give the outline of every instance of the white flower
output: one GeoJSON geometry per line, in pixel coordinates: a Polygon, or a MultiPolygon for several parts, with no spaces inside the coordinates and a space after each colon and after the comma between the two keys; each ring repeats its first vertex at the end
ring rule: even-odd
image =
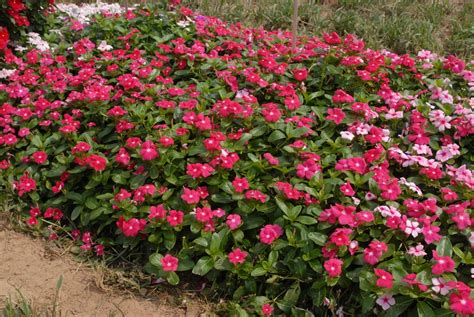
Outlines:
{"type": "Polygon", "coordinates": [[[446,283],[444,279],[440,277],[435,277],[437,278],[432,278],[432,282],[434,286],[432,288],[434,292],[439,293],[442,295],[447,295],[451,289],[446,283]]]}
{"type": "Polygon", "coordinates": [[[347,140],[352,141],[354,137],[354,134],[350,133],[352,132],[346,131],[341,131],[340,133],[342,138],[347,140]]]}
{"type": "Polygon", "coordinates": [[[34,46],[39,50],[42,51],[46,51],[50,49],[50,47],[48,43],[42,39],[38,33],[33,32],[29,32],[28,35],[28,43],[34,46]]]}
{"type": "Polygon", "coordinates": [[[404,232],[409,235],[411,235],[416,238],[421,231],[422,231],[420,227],[419,229],[419,223],[415,221],[407,220],[406,221],[406,226],[404,232]]]}
{"type": "Polygon", "coordinates": [[[377,304],[381,306],[383,310],[387,310],[388,309],[392,306],[395,305],[395,300],[392,295],[388,294],[385,294],[377,299],[376,302],[377,304]]]}
{"type": "Polygon", "coordinates": [[[424,250],[424,246],[422,244],[418,243],[417,246],[413,247],[410,247],[408,251],[408,254],[415,256],[425,256],[426,254],[426,252],[424,250]]]}
{"type": "Polygon", "coordinates": [[[14,72],[15,74],[15,70],[11,69],[1,69],[0,72],[0,79],[5,79],[12,75],[14,72]]]}
{"type": "Polygon", "coordinates": [[[107,42],[103,40],[99,45],[97,49],[101,51],[108,51],[113,49],[113,47],[112,46],[107,44],[107,42]]]}
{"type": "Polygon", "coordinates": [[[376,212],[378,212],[384,217],[401,217],[401,215],[399,211],[395,208],[390,206],[386,206],[385,205],[377,207],[373,210],[376,212]]]}
{"type": "Polygon", "coordinates": [[[183,28],[185,28],[190,25],[190,22],[188,21],[180,21],[176,23],[178,24],[177,25],[183,28]]]}

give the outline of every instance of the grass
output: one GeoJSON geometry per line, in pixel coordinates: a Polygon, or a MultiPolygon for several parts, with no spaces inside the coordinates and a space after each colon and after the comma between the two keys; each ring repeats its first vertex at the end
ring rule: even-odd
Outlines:
{"type": "Polygon", "coordinates": [[[33,306],[31,301],[29,300],[17,289],[17,297],[15,301],[10,297],[4,301],[3,305],[4,307],[0,311],[3,317],[64,317],[64,316],[59,308],[59,294],[63,280],[62,275],[58,280],[56,284],[56,290],[54,298],[51,305],[45,307],[41,309],[38,309],[33,306]]]}
{"type": "MultiPolygon", "coordinates": [[[[299,34],[309,34],[319,35],[323,32],[335,31],[341,34],[353,33],[365,40],[368,47],[377,49],[386,48],[398,53],[416,52],[422,49],[428,49],[441,54],[454,54],[467,58],[474,58],[474,1],[387,0],[383,1],[375,0],[342,0],[338,1],[300,0],[299,19],[299,34]]],[[[185,4],[206,14],[213,15],[235,22],[240,21],[246,25],[252,26],[261,25],[269,29],[291,29],[292,0],[183,0],[185,4]]]]}
{"type": "MultiPolygon", "coordinates": [[[[398,53],[414,53],[424,48],[442,54],[454,54],[467,59],[474,59],[474,0],[338,0],[300,0],[299,19],[299,33],[303,35],[320,35],[324,32],[336,31],[341,34],[353,33],[366,41],[367,47],[378,49],[386,48],[398,53]]],[[[208,15],[213,15],[232,22],[240,22],[248,26],[263,26],[268,29],[291,29],[291,19],[293,8],[293,0],[182,0],[183,4],[208,15]]],[[[117,2],[130,4],[140,2],[147,2],[140,0],[122,0],[117,2]]],[[[84,1],[67,1],[68,2],[95,2],[94,0],[84,1]]]]}

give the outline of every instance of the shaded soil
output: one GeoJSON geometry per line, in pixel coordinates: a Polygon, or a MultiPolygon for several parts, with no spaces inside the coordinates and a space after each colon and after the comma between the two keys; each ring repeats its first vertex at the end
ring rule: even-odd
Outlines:
{"type": "Polygon", "coordinates": [[[137,296],[121,294],[99,288],[100,283],[97,278],[98,272],[74,260],[67,254],[60,255],[54,254],[46,247],[46,242],[31,237],[8,229],[0,220],[0,309],[9,295],[14,301],[18,290],[32,303],[35,308],[40,310],[52,305],[56,289],[56,283],[62,275],[63,281],[59,295],[59,306],[62,316],[129,316],[133,317],[158,316],[200,316],[204,314],[206,309],[198,301],[177,299],[170,295],[160,294],[153,299],[147,299],[137,296]]]}

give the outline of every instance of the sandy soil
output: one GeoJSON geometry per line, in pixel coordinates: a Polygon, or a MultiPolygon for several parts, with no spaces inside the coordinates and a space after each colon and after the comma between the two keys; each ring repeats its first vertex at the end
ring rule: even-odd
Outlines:
{"type": "Polygon", "coordinates": [[[159,299],[149,300],[135,296],[107,292],[97,287],[97,273],[74,260],[68,255],[56,256],[52,257],[50,252],[45,247],[45,242],[10,230],[0,223],[0,308],[9,294],[14,300],[17,288],[27,298],[31,300],[34,306],[43,308],[52,304],[58,279],[63,275],[63,283],[60,290],[59,305],[63,316],[125,316],[129,317],[162,316],[199,316],[206,311],[201,305],[189,302],[176,305],[171,304],[168,296],[163,295],[159,299]]]}

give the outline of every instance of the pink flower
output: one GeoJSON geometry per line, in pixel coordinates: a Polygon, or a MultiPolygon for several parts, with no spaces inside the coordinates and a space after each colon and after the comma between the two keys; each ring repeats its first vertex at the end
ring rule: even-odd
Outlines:
{"type": "Polygon", "coordinates": [[[292,71],[294,78],[298,81],[303,81],[307,79],[308,74],[308,70],[305,68],[297,68],[292,71]]]}
{"type": "Polygon", "coordinates": [[[211,208],[207,207],[199,208],[199,207],[195,209],[195,214],[196,220],[200,221],[198,222],[206,223],[210,221],[212,219],[213,215],[211,208]]]}
{"type": "Polygon", "coordinates": [[[148,216],[149,219],[164,219],[166,216],[167,212],[163,204],[161,204],[159,205],[150,207],[150,212],[148,216]]]}
{"type": "Polygon", "coordinates": [[[48,158],[47,153],[43,151],[36,151],[36,152],[32,154],[32,158],[34,162],[38,164],[42,164],[46,162],[48,158]]]}
{"type": "Polygon", "coordinates": [[[365,262],[371,265],[375,265],[379,260],[379,259],[381,256],[381,252],[379,252],[379,251],[369,247],[369,248],[364,249],[364,254],[363,258],[365,262]]]}
{"type": "Polygon", "coordinates": [[[424,239],[427,244],[432,244],[430,243],[436,242],[441,240],[442,236],[437,233],[440,231],[440,228],[436,226],[429,225],[425,225],[422,230],[424,237],[424,239]]]}
{"type": "Polygon", "coordinates": [[[267,196],[258,190],[248,190],[245,194],[246,199],[251,199],[259,201],[262,203],[265,203],[267,199],[267,196]]]}
{"type": "Polygon", "coordinates": [[[236,177],[232,182],[235,192],[240,193],[241,193],[248,189],[249,188],[249,184],[246,178],[240,178],[236,177]]]}
{"type": "Polygon", "coordinates": [[[328,114],[326,117],[326,120],[328,120],[332,121],[337,124],[339,124],[343,121],[345,117],[345,113],[339,108],[330,108],[327,110],[328,114]]]}
{"type": "Polygon", "coordinates": [[[413,247],[410,247],[407,253],[414,256],[425,256],[426,254],[426,252],[424,250],[424,246],[422,244],[418,243],[417,246],[413,247]]]}
{"type": "Polygon", "coordinates": [[[121,147],[115,157],[116,162],[125,166],[127,166],[130,162],[130,156],[126,149],[122,147],[121,147]]]}
{"type": "Polygon", "coordinates": [[[352,229],[344,228],[336,228],[334,232],[330,235],[330,242],[333,243],[337,246],[348,246],[350,243],[350,235],[353,233],[352,229]]]}
{"type": "Polygon", "coordinates": [[[198,191],[194,190],[184,187],[183,189],[183,193],[181,196],[182,199],[188,204],[197,204],[200,200],[200,195],[198,191]]]}
{"type": "Polygon", "coordinates": [[[260,236],[260,241],[265,244],[270,244],[275,240],[279,238],[283,233],[283,232],[282,228],[278,225],[277,224],[271,225],[273,224],[269,224],[265,226],[260,230],[259,238],[260,236]]]}
{"type": "Polygon", "coordinates": [[[15,187],[18,192],[19,197],[23,196],[26,193],[31,192],[36,190],[36,181],[32,178],[30,178],[27,174],[23,174],[20,178],[19,182],[14,182],[14,189],[15,187]]]}
{"type": "Polygon", "coordinates": [[[335,91],[335,93],[332,98],[333,103],[352,103],[354,102],[354,98],[343,90],[341,89],[339,89],[335,91]]]}
{"type": "Polygon", "coordinates": [[[191,176],[193,178],[197,178],[201,177],[205,178],[209,176],[215,171],[213,167],[211,165],[207,164],[196,163],[194,164],[188,164],[187,167],[187,175],[191,176]]]}
{"type": "Polygon", "coordinates": [[[348,182],[347,182],[339,187],[342,193],[346,196],[354,196],[355,194],[355,192],[352,187],[350,183],[348,182]]]}
{"type": "Polygon", "coordinates": [[[243,251],[239,248],[237,248],[228,254],[228,258],[231,263],[235,265],[244,263],[246,258],[248,254],[247,252],[243,251]]]}
{"type": "Polygon", "coordinates": [[[273,306],[271,304],[267,303],[262,305],[262,314],[266,316],[270,316],[272,314],[273,310],[273,306]]]}
{"type": "Polygon", "coordinates": [[[343,261],[340,260],[335,258],[333,258],[324,262],[324,267],[330,277],[338,277],[342,273],[342,269],[343,261]]]}
{"type": "Polygon", "coordinates": [[[236,214],[229,214],[227,217],[226,223],[228,227],[232,230],[234,230],[238,228],[241,224],[241,219],[240,215],[236,214]]]}
{"type": "Polygon", "coordinates": [[[177,270],[179,262],[178,258],[175,257],[168,254],[161,259],[161,261],[162,267],[164,271],[169,272],[173,272],[177,270]]]}
{"type": "Polygon", "coordinates": [[[443,278],[439,277],[434,277],[436,278],[432,278],[432,285],[433,283],[432,290],[435,292],[440,294],[444,296],[447,295],[452,288],[452,287],[449,286],[443,278]]]}
{"type": "Polygon", "coordinates": [[[90,167],[96,171],[101,171],[105,170],[107,165],[107,159],[99,155],[91,154],[86,160],[86,161],[89,166],[90,167]]]}
{"type": "Polygon", "coordinates": [[[158,152],[156,151],[156,147],[153,143],[152,141],[145,141],[142,145],[141,147],[140,154],[143,160],[149,161],[147,160],[152,160],[158,157],[158,152]]]}
{"type": "Polygon", "coordinates": [[[437,251],[433,250],[433,258],[436,262],[436,264],[432,266],[432,273],[436,275],[439,275],[448,272],[454,272],[455,262],[448,256],[438,256],[438,255],[437,251]]]}
{"type": "Polygon", "coordinates": [[[166,219],[170,226],[175,227],[179,225],[183,222],[184,217],[184,213],[181,211],[174,210],[170,210],[169,213],[169,214],[166,218],[166,219]]]}
{"type": "Polygon", "coordinates": [[[379,277],[376,282],[376,284],[378,287],[391,289],[393,286],[393,275],[388,272],[384,270],[380,269],[374,269],[375,273],[375,275],[379,277]]]}
{"type": "Polygon", "coordinates": [[[264,157],[270,165],[279,165],[279,161],[277,157],[276,159],[272,154],[268,153],[264,153],[264,157]]]}
{"type": "Polygon", "coordinates": [[[376,302],[377,304],[381,306],[383,310],[388,310],[391,306],[395,305],[395,300],[392,295],[388,294],[385,294],[377,299],[376,302]]]}
{"type": "Polygon", "coordinates": [[[116,223],[118,228],[122,230],[123,234],[128,237],[133,237],[137,236],[140,231],[144,229],[146,224],[146,220],[144,219],[140,219],[132,218],[127,221],[125,221],[123,217],[122,215],[116,223]]]}
{"type": "Polygon", "coordinates": [[[276,122],[281,118],[282,114],[278,107],[279,106],[274,103],[267,103],[262,105],[263,110],[261,112],[263,116],[265,119],[265,121],[270,123],[272,122],[276,122]]]}
{"type": "Polygon", "coordinates": [[[452,293],[450,296],[449,301],[451,310],[457,314],[464,316],[470,316],[474,315],[474,301],[470,298],[469,294],[463,293],[452,293]]]}
{"type": "Polygon", "coordinates": [[[310,180],[316,173],[321,171],[321,168],[318,163],[317,163],[312,159],[307,159],[307,160],[302,163],[303,164],[298,164],[296,167],[296,174],[298,177],[310,180]]]}

